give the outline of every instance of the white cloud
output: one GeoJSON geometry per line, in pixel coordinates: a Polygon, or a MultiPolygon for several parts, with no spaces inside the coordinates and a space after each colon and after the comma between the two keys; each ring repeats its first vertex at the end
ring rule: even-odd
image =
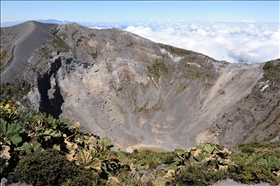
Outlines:
{"type": "Polygon", "coordinates": [[[94,27],[90,27],[88,28],[95,29],[105,29],[101,27],[96,27],[98,26],[94,27]]]}
{"type": "Polygon", "coordinates": [[[254,23],[256,21],[254,20],[243,20],[240,22],[249,22],[254,23]]]}
{"type": "Polygon", "coordinates": [[[264,24],[256,23],[252,20],[244,20],[240,22],[221,22],[199,23],[170,22],[166,23],[152,22],[146,23],[144,26],[140,25],[128,26],[125,30],[149,39],[155,42],[167,44],[182,48],[199,52],[219,60],[225,60],[229,62],[237,62],[256,63],[263,62],[274,59],[280,58],[279,44],[280,40],[279,28],[279,24],[264,24]]]}

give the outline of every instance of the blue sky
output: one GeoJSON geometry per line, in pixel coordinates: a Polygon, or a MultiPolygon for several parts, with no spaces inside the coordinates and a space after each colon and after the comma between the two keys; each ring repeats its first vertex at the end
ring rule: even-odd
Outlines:
{"type": "Polygon", "coordinates": [[[76,2],[72,1],[68,2],[48,1],[43,2],[29,1],[1,1],[1,22],[24,20],[53,19],[76,21],[114,21],[118,22],[125,21],[146,21],[150,20],[157,21],[167,21],[165,20],[176,21],[180,20],[185,21],[232,21],[253,20],[257,22],[279,22],[279,1],[273,1],[269,2],[265,1],[250,1],[246,2],[240,1],[233,2],[227,1],[200,1],[196,2],[184,1],[156,1],[152,2],[142,1],[135,2],[131,1],[105,2],[88,1],[82,2],[76,2]]]}
{"type": "Polygon", "coordinates": [[[4,1],[1,1],[1,26],[5,24],[10,26],[25,21],[32,20],[53,19],[74,22],[92,28],[107,28],[116,27],[136,34],[151,40],[155,42],[167,44],[190,50],[199,52],[219,60],[225,60],[229,62],[236,62],[257,63],[267,61],[273,59],[280,58],[280,34],[279,17],[280,1],[274,1],[208,1],[156,1],[152,2],[146,1],[102,1],[87,1],[81,2],[69,1],[65,2],[61,1],[4,1]]]}

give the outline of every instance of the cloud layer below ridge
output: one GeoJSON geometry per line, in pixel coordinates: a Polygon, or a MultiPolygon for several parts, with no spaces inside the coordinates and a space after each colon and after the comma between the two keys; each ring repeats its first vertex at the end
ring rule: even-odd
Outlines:
{"type": "Polygon", "coordinates": [[[182,48],[199,52],[219,60],[224,60],[230,62],[257,63],[264,62],[270,60],[280,58],[279,44],[280,40],[279,24],[268,23],[236,22],[219,22],[195,23],[173,22],[156,23],[154,22],[147,23],[129,26],[123,30],[125,30],[149,39],[155,42],[167,44],[182,48]]]}

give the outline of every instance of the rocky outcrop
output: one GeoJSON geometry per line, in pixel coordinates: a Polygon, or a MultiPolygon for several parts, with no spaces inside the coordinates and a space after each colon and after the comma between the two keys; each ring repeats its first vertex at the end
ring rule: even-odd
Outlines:
{"type": "Polygon", "coordinates": [[[56,118],[60,118],[59,117],[62,112],[61,107],[64,101],[62,96],[60,92],[59,82],[58,71],[61,68],[62,64],[62,60],[59,56],[58,58],[55,58],[51,64],[51,68],[45,73],[37,77],[37,85],[40,97],[40,100],[39,111],[44,112],[51,115],[56,118]]]}
{"type": "MultiPolygon", "coordinates": [[[[52,37],[29,53],[25,52],[28,56],[26,68],[18,75],[35,85],[34,91],[29,94],[30,99],[42,111],[57,117],[66,117],[80,122],[82,130],[99,135],[111,138],[115,146],[124,148],[142,145],[161,147],[168,150],[179,148],[187,148],[198,143],[213,142],[230,147],[246,141],[259,140],[273,140],[274,133],[279,129],[279,89],[278,80],[264,77],[266,72],[264,66],[268,63],[250,65],[246,64],[234,64],[215,60],[205,55],[153,42],[128,32],[115,29],[107,29],[101,30],[85,28],[75,24],[55,26],[50,30],[52,37]]],[[[279,60],[274,60],[273,68],[279,68],[279,60]]]]}

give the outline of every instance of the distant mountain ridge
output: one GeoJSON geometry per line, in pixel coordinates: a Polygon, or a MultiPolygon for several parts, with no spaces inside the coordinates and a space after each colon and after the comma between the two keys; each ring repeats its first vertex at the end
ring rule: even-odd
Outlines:
{"type": "MultiPolygon", "coordinates": [[[[65,20],[48,19],[47,19],[37,19],[39,20],[35,20],[35,21],[43,23],[58,24],[68,24],[72,23],[72,22],[65,20]]],[[[21,20],[23,21],[13,21],[1,22],[1,27],[7,27],[14,26],[25,22],[29,22],[25,20],[21,20]]]]}
{"type": "MultiPolygon", "coordinates": [[[[66,20],[46,19],[40,19],[36,20],[33,21],[35,21],[43,23],[54,24],[62,25],[63,24],[67,24],[76,23],[83,26],[88,27],[97,27],[102,28],[115,27],[116,24],[114,22],[110,23],[111,22],[103,22],[101,21],[97,22],[83,21],[79,21],[75,22],[66,20]]],[[[8,27],[17,25],[29,21],[25,21],[21,20],[23,21],[13,21],[1,22],[1,27],[8,27]]],[[[123,25],[119,27],[122,29],[128,28],[127,27],[127,25],[123,25]]]]}
{"type": "Polygon", "coordinates": [[[280,59],[254,65],[228,63],[224,61],[218,61],[202,54],[154,42],[131,33],[117,29],[90,29],[74,23],[61,25],[55,24],[47,24],[34,21],[30,21],[14,26],[1,28],[1,82],[15,82],[19,79],[24,79],[34,86],[34,91],[29,93],[29,98],[40,111],[48,113],[56,117],[66,117],[80,122],[82,130],[102,136],[109,136],[115,145],[124,148],[131,149],[141,146],[155,146],[170,150],[177,148],[187,148],[201,143],[212,142],[231,147],[244,142],[255,141],[274,141],[278,139],[278,132],[280,128],[280,63],[280,59]]]}

